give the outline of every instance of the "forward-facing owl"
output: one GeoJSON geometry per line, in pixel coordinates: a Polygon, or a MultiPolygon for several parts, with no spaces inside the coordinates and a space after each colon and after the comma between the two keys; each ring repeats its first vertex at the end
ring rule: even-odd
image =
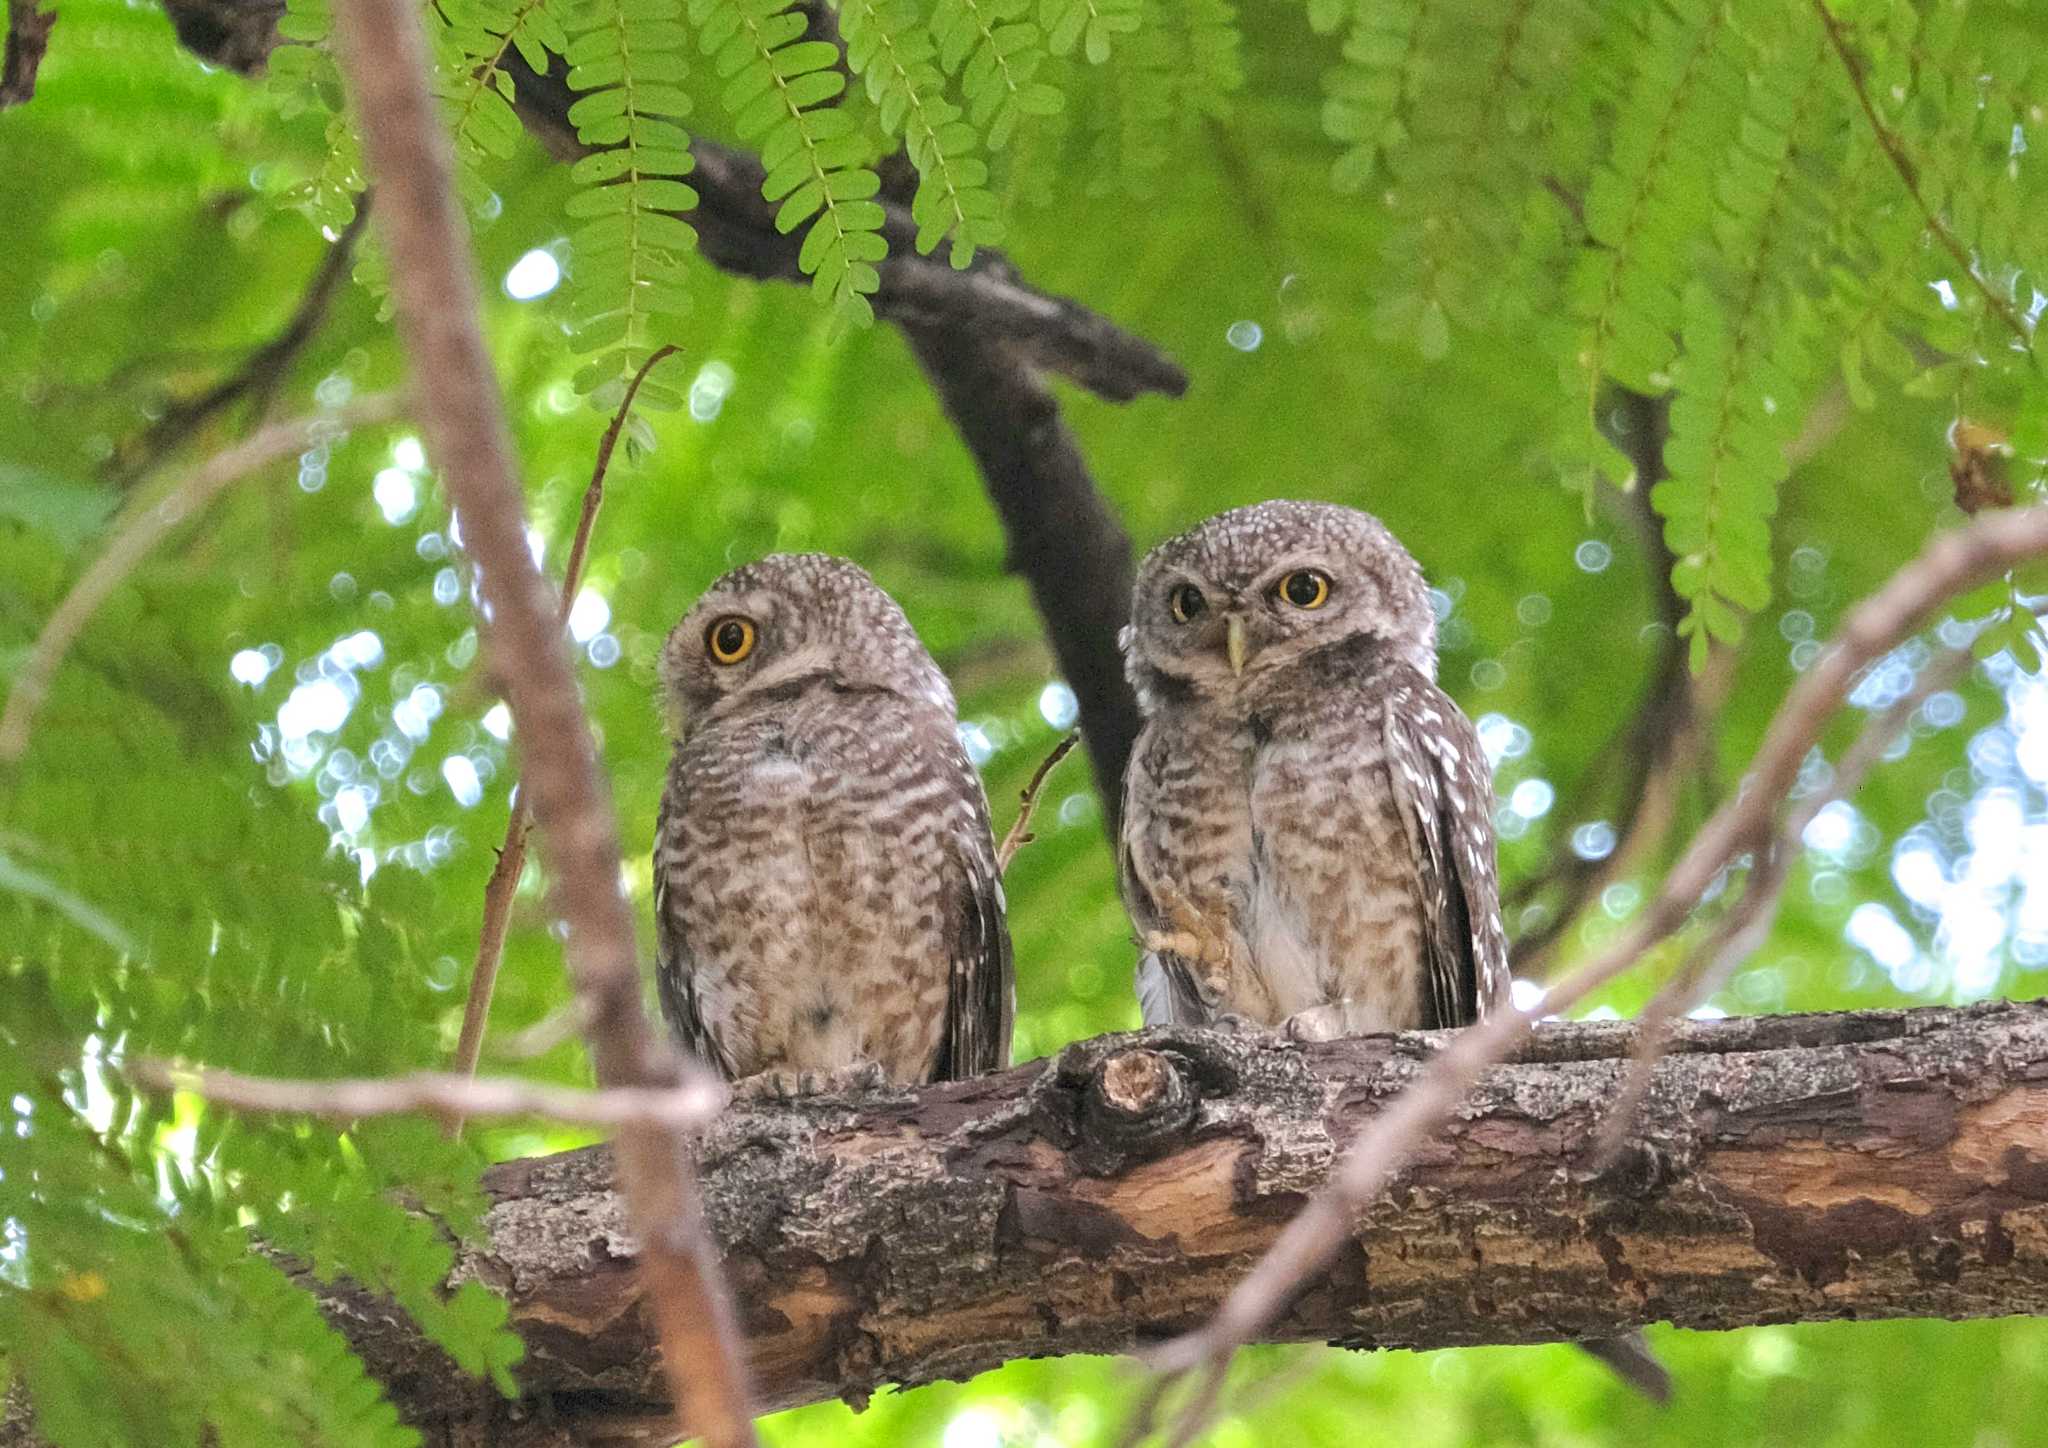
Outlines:
{"type": "Polygon", "coordinates": [[[1147,1024],[1234,1016],[1316,1037],[1469,1024],[1505,993],[1508,976],[1496,881],[1490,771],[1472,725],[1435,683],[1435,619],[1418,564],[1377,519],[1337,504],[1277,501],[1224,513],[1153,550],[1140,570],[1124,652],[1145,721],[1127,773],[1122,845],[1123,890],[1145,943],[1137,984],[1147,1024]]]}
{"type": "Polygon", "coordinates": [[[779,1095],[885,1079],[912,1084],[989,1072],[1007,1064],[1013,1011],[1011,955],[986,796],[957,739],[952,691],[897,604],[856,565],[826,555],[772,555],[718,579],[670,634],[661,659],[665,698],[681,719],[659,816],[654,855],[659,992],[665,1014],[682,1043],[729,1079],[758,1078],[755,1089],[779,1095]]]}
{"type": "MultiPolygon", "coordinates": [[[[1498,895],[1490,770],[1473,725],[1435,682],[1435,618],[1418,563],[1377,519],[1342,505],[1276,500],[1224,513],[1155,548],[1141,567],[1123,648],[1145,720],[1126,777],[1120,868],[1126,901],[1144,940],[1136,986],[1147,1025],[1238,1017],[1312,1038],[1469,1024],[1505,1002],[1510,977],[1498,895]]],[[[1582,1344],[1642,1391],[1662,1400],[1670,1380],[1639,1336],[1582,1344]]]]}

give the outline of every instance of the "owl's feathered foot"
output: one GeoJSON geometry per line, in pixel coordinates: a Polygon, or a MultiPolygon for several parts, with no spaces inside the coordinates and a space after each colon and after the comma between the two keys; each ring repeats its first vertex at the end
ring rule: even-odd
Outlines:
{"type": "Polygon", "coordinates": [[[732,1087],[732,1099],[762,1102],[790,1102],[800,1098],[823,1095],[856,1094],[881,1090],[889,1084],[881,1065],[873,1061],[862,1061],[849,1066],[828,1071],[775,1068],[740,1079],[732,1087]]]}

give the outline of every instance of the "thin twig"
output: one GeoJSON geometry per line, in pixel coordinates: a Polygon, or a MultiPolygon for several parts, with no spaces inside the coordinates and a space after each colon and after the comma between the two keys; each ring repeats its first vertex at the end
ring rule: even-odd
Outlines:
{"type": "Polygon", "coordinates": [[[269,340],[250,353],[233,373],[194,398],[173,400],[135,445],[136,457],[120,469],[124,479],[131,480],[147,472],[213,416],[247,395],[255,401],[251,419],[260,419],[271,396],[284,379],[292,360],[317,332],[342,281],[346,278],[358,239],[367,222],[370,200],[367,192],[356,197],[355,214],[327,249],[284,326],[269,340]]]}
{"type": "Polygon", "coordinates": [[[1070,730],[1037,767],[1020,796],[1019,814],[1005,835],[997,851],[998,875],[1006,875],[1011,861],[1019,850],[1036,837],[1027,832],[1037,806],[1040,792],[1048,776],[1079,742],[1079,730],[1070,730]]]}
{"type": "Polygon", "coordinates": [[[27,748],[30,730],[59,664],[92,616],[142,559],[171,531],[194,515],[228,487],[273,462],[359,426],[383,422],[398,415],[405,401],[398,392],[368,395],[343,407],[270,426],[206,460],[159,498],[130,505],[107,548],[83,574],[49,619],[16,677],[0,721],[0,764],[17,761],[27,748]]]}
{"type": "Polygon", "coordinates": [[[0,52],[0,111],[25,103],[34,97],[39,68],[47,49],[50,34],[56,22],[56,13],[42,10],[36,0],[10,0],[8,31],[5,40],[4,52],[0,52]]]}
{"type": "Polygon", "coordinates": [[[588,1091],[510,1079],[478,1079],[439,1072],[372,1079],[298,1080],[257,1077],[229,1071],[189,1068],[147,1058],[129,1064],[127,1074],[135,1083],[154,1090],[188,1092],[220,1105],[246,1110],[309,1115],[344,1120],[414,1112],[456,1122],[467,1117],[542,1117],[565,1123],[611,1128],[633,1125],[688,1131],[701,1129],[721,1111],[727,1095],[721,1087],[700,1080],[670,1089],[622,1088],[588,1091]]]}
{"type": "Polygon", "coordinates": [[[2032,360],[2032,332],[2010,301],[1999,296],[1977,269],[1962,243],[1938,216],[1919,185],[1917,169],[1896,132],[1886,125],[1878,114],[1864,78],[1863,62],[1850,50],[1845,29],[1824,0],[1812,1],[1876,140],[1919,209],[1928,227],[1993,311],[2018,340],[2032,360]]]}
{"type": "MultiPolygon", "coordinates": [[[[486,885],[479,943],[452,1068],[458,1075],[474,1075],[480,1059],[496,980],[501,966],[518,883],[524,870],[531,819],[524,789],[515,791],[502,845],[486,885]]],[[[601,438],[565,568],[558,613],[561,627],[566,625],[578,592],[611,458],[640,387],[657,364],[681,349],[667,344],[654,352],[636,371],[619,406],[601,438]]],[[[450,1122],[450,1133],[460,1135],[460,1118],[450,1122]]]]}
{"type": "Polygon", "coordinates": [[[1681,927],[1719,872],[1744,849],[1769,836],[1769,822],[1792,788],[1808,752],[1864,667],[1916,630],[1947,600],[2029,559],[2048,556],[2048,506],[1988,514],[1938,538],[1849,614],[1841,630],[1783,702],[1756,753],[1743,788],[1707,821],[1647,906],[1604,950],[1526,1009],[1500,1011],[1466,1030],[1359,1136],[1322,1191],[1295,1217],[1207,1323],[1154,1351],[1150,1361],[1159,1372],[1221,1374],[1235,1348],[1269,1327],[1309,1278],[1326,1269],[1350,1232],[1353,1214],[1375,1199],[1427,1135],[1447,1121],[1485,1070],[1507,1057],[1543,1015],[1563,1011],[1634,964],[1647,950],[1681,927]]]}
{"type": "MultiPolygon", "coordinates": [[[[522,756],[523,780],[556,883],[552,904],[567,923],[566,962],[576,988],[591,1008],[586,1038],[600,1087],[668,1088],[701,1074],[651,1029],[644,1013],[634,925],[619,881],[620,846],[615,815],[560,624],[558,603],[527,548],[525,508],[496,382],[480,330],[474,256],[454,192],[454,155],[431,91],[429,57],[418,12],[408,0],[354,0],[336,11],[337,56],[362,126],[366,166],[379,193],[376,222],[387,247],[399,335],[419,386],[421,427],[460,519],[491,625],[487,641],[494,675],[504,681],[522,756]]],[[[668,1384],[684,1426],[718,1448],[755,1448],[750,1389],[734,1313],[707,1230],[693,1163],[682,1133],[636,1124],[615,1133],[615,1156],[635,1234],[648,1311],[657,1325],[668,1384]]]]}

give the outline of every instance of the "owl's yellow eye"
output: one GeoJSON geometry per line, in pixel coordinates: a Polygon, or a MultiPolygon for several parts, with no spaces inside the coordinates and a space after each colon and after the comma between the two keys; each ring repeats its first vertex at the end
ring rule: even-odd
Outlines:
{"type": "Polygon", "coordinates": [[[1283,578],[1275,591],[1277,595],[1296,607],[1306,610],[1320,609],[1327,602],[1330,591],[1330,579],[1318,570],[1305,569],[1292,572],[1283,578]]]}
{"type": "Polygon", "coordinates": [[[1174,589],[1169,598],[1169,607],[1175,621],[1185,624],[1203,613],[1207,607],[1207,601],[1200,589],[1192,584],[1182,584],[1174,589]]]}
{"type": "Polygon", "coordinates": [[[724,665],[736,664],[746,658],[754,647],[757,635],[754,624],[746,618],[734,615],[715,620],[706,630],[705,641],[708,654],[717,663],[724,665]]]}

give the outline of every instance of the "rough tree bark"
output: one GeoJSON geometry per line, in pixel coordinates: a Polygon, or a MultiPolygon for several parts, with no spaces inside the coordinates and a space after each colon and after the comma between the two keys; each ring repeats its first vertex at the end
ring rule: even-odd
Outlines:
{"type": "MultiPolygon", "coordinates": [[[[1579,1338],[1662,1320],[1697,1329],[1840,1317],[1965,1317],[2048,1312],[2048,1003],[1970,1008],[1688,1022],[1680,1030],[1626,1153],[1604,1173],[1585,1166],[1634,1039],[1626,1022],[1547,1026],[1516,1064],[1491,1071],[1455,1126],[1365,1215],[1339,1267],[1292,1305],[1275,1340],[1421,1347],[1579,1338]]],[[[1021,1355],[1127,1351],[1200,1321],[1323,1178],[1336,1150],[1440,1045],[1424,1033],[1298,1047],[1269,1036],[1167,1029],[1080,1043],[1053,1060],[970,1082],[778,1109],[734,1109],[700,1151],[707,1205],[741,1309],[764,1409],[971,1374],[1021,1355]]],[[[602,1148],[495,1167],[487,1248],[466,1253],[458,1272],[503,1288],[529,1347],[521,1405],[498,1403],[420,1343],[397,1313],[366,1297],[322,1289],[333,1312],[411,1418],[446,1441],[656,1443],[667,1421],[653,1341],[636,1293],[631,1234],[602,1148]]]]}

